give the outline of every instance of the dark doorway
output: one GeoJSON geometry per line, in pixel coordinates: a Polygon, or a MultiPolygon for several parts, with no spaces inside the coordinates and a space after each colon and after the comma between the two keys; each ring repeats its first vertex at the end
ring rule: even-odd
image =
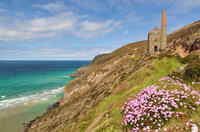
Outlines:
{"type": "Polygon", "coordinates": [[[154,46],[154,52],[157,52],[158,51],[158,47],[156,46],[154,46]]]}

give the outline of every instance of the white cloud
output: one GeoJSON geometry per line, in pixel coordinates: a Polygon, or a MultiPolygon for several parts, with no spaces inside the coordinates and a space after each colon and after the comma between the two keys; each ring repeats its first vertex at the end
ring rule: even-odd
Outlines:
{"type": "Polygon", "coordinates": [[[14,41],[26,41],[42,38],[48,38],[60,35],[66,32],[69,32],[75,28],[75,24],[78,20],[79,18],[71,12],[67,12],[59,15],[51,16],[53,17],[39,18],[35,18],[31,20],[21,21],[17,21],[10,27],[4,26],[4,27],[0,25],[0,40],[3,41],[7,42],[14,41]]]}
{"type": "Polygon", "coordinates": [[[57,12],[65,10],[67,7],[63,4],[65,3],[61,1],[57,1],[54,3],[49,3],[45,5],[35,4],[33,4],[33,7],[37,7],[41,8],[45,10],[47,10],[51,12],[57,12]]]}
{"type": "MultiPolygon", "coordinates": [[[[31,41],[39,39],[45,39],[50,38],[48,39],[54,38],[63,37],[64,34],[69,33],[73,34],[78,37],[83,38],[89,38],[101,36],[111,32],[119,28],[120,23],[112,20],[110,20],[99,22],[92,22],[88,20],[87,21],[85,16],[80,16],[76,15],[72,12],[65,12],[53,16],[45,17],[38,17],[31,19],[26,19],[23,21],[17,20],[10,22],[10,23],[9,27],[8,25],[4,23],[0,24],[0,41],[6,42],[19,41],[31,41]]],[[[2,21],[0,20],[0,22],[4,22],[2,21]]]]}
{"type": "Polygon", "coordinates": [[[54,53],[53,53],[49,56],[53,57],[66,58],[71,58],[75,57],[87,59],[93,59],[96,55],[105,53],[109,53],[116,49],[116,46],[115,48],[113,47],[97,47],[99,48],[95,47],[97,48],[88,48],[85,50],[80,50],[82,51],[78,50],[74,51],[73,52],[65,50],[54,53]]]}
{"type": "Polygon", "coordinates": [[[78,18],[75,17],[72,12],[66,12],[68,13],[63,13],[63,14],[47,18],[38,18],[34,19],[31,21],[29,21],[25,28],[29,31],[34,32],[45,32],[50,31],[48,32],[53,31],[53,32],[62,31],[67,31],[72,30],[74,25],[76,22],[78,18]]]}
{"type": "Polygon", "coordinates": [[[0,8],[0,12],[5,13],[3,12],[7,12],[8,11],[2,8],[0,8]]]}
{"type": "MultiPolygon", "coordinates": [[[[53,47],[49,46],[43,47],[42,46],[37,48],[21,48],[17,47],[17,48],[7,45],[7,48],[3,48],[4,50],[3,49],[0,53],[0,58],[1,60],[6,59],[12,60],[16,58],[24,60],[31,59],[29,58],[37,60],[39,59],[44,60],[66,60],[72,59],[71,60],[79,59],[77,60],[84,60],[93,59],[96,55],[104,53],[109,53],[113,51],[113,50],[117,48],[116,46],[114,47],[110,46],[104,47],[92,47],[84,48],[81,50],[80,51],[81,47],[61,47],[53,47]],[[7,54],[7,58],[4,57],[5,54],[7,54]]],[[[0,47],[1,48],[3,47],[0,47]]]]}
{"type": "Polygon", "coordinates": [[[122,33],[125,35],[130,31],[126,30],[122,33]]]}
{"type": "Polygon", "coordinates": [[[118,21],[108,20],[104,22],[97,22],[83,21],[80,25],[80,30],[74,33],[81,37],[86,38],[90,38],[104,35],[105,34],[109,33],[115,30],[120,28],[120,22],[118,21]]]}

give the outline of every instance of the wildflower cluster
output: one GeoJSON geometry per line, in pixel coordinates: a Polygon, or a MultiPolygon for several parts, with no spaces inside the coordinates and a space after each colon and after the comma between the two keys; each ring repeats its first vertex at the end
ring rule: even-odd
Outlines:
{"type": "Polygon", "coordinates": [[[199,107],[200,103],[200,94],[196,91],[192,90],[191,87],[190,87],[185,84],[183,84],[181,80],[174,77],[164,77],[159,80],[159,85],[157,86],[155,85],[144,88],[138,95],[128,99],[128,100],[123,107],[122,105],[121,111],[124,115],[124,120],[122,124],[122,126],[126,127],[130,132],[135,131],[143,130],[146,131],[153,129],[157,131],[159,131],[166,121],[173,117],[177,118],[182,116],[183,114],[184,116],[184,109],[188,109],[195,110],[198,105],[199,107]]]}

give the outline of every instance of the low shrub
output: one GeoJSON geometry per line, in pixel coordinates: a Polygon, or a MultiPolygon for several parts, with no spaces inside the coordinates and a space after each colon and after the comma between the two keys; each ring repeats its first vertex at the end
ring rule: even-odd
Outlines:
{"type": "Polygon", "coordinates": [[[198,60],[196,61],[200,60],[198,55],[189,55],[183,58],[180,58],[179,56],[179,61],[184,64],[190,63],[190,62],[194,61],[198,60]]]}
{"type": "Polygon", "coordinates": [[[186,66],[185,71],[183,75],[183,79],[186,80],[193,80],[200,81],[200,62],[199,64],[200,60],[199,57],[198,59],[196,59],[192,61],[186,66]]]}

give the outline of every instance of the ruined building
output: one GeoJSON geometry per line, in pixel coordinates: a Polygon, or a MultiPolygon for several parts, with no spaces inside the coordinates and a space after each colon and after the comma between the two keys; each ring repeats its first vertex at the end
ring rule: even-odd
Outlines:
{"type": "Polygon", "coordinates": [[[162,18],[161,29],[160,29],[157,27],[156,27],[149,32],[148,37],[148,53],[151,55],[155,55],[160,53],[160,51],[164,50],[167,46],[167,33],[166,18],[166,12],[165,9],[162,13],[162,18]]]}

